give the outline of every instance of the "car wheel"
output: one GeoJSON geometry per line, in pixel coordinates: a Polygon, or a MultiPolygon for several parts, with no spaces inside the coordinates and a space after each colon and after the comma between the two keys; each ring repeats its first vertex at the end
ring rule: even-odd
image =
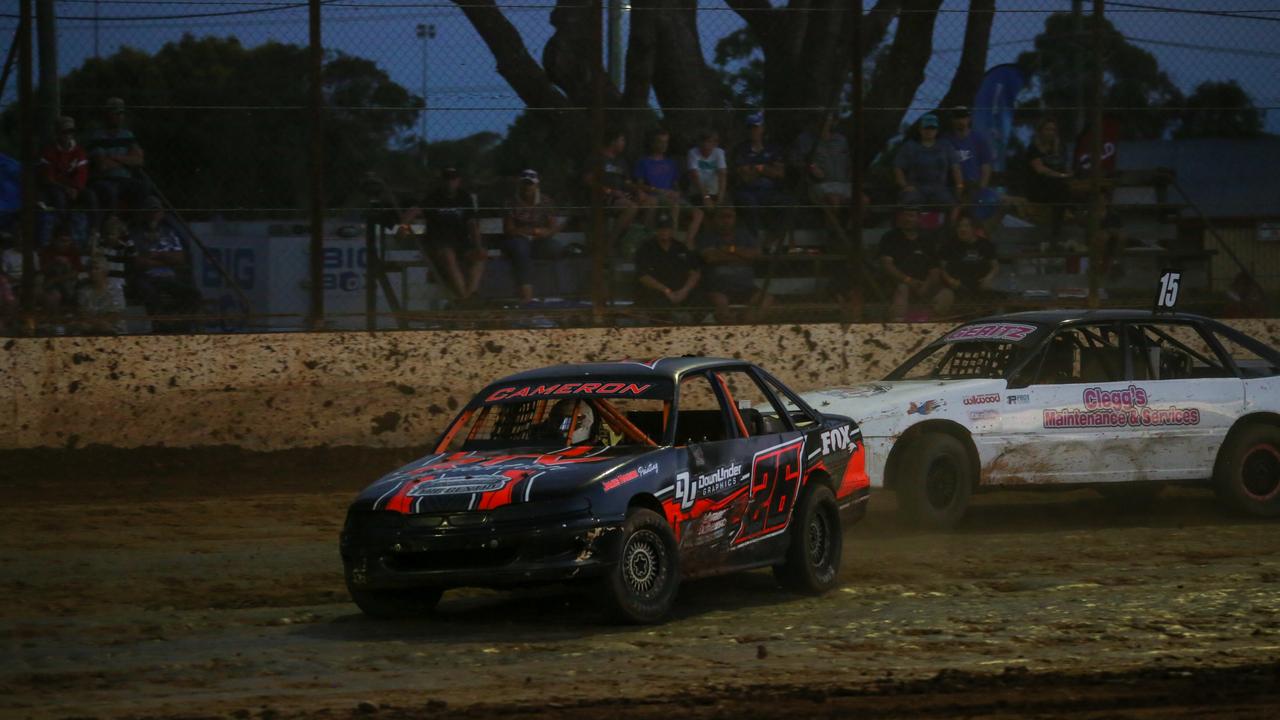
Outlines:
{"type": "Polygon", "coordinates": [[[1109,502],[1122,509],[1131,510],[1138,510],[1147,508],[1156,500],[1163,491],[1164,486],[1156,483],[1115,483],[1111,484],[1096,486],[1095,491],[1109,502]]]}
{"type": "Polygon", "coordinates": [[[1280,517],[1280,428],[1264,425],[1250,425],[1234,434],[1221,449],[1215,472],[1215,488],[1220,498],[1233,509],[1252,515],[1266,517],[1280,517]]]}
{"type": "Polygon", "coordinates": [[[843,530],[837,505],[831,490],[824,485],[815,485],[806,490],[794,512],[790,530],[790,542],[784,563],[774,566],[775,576],[784,587],[795,592],[807,594],[820,594],[836,587],[842,555],[843,530]]]}
{"type": "Polygon", "coordinates": [[[923,528],[939,530],[952,530],[961,520],[966,512],[974,484],[969,457],[961,441],[950,435],[939,433],[926,433],[903,449],[905,454],[900,463],[898,476],[894,481],[900,509],[910,523],[923,528]]]}
{"type": "Polygon", "coordinates": [[[437,588],[371,589],[353,587],[348,581],[348,591],[353,601],[366,616],[378,619],[405,619],[418,618],[431,614],[442,597],[443,589],[437,588]]]}
{"type": "Polygon", "coordinates": [[[639,624],[656,622],[668,615],[680,583],[679,557],[675,536],[665,518],[646,508],[635,508],[628,513],[619,545],[621,549],[615,566],[602,578],[601,587],[604,603],[618,621],[639,624]]]}

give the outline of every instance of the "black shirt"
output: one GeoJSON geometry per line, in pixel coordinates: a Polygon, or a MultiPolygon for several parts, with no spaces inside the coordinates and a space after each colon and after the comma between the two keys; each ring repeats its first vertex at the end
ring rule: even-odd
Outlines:
{"type": "Polygon", "coordinates": [[[995,246],[988,240],[978,237],[973,243],[965,243],[955,240],[943,249],[942,258],[946,271],[950,276],[960,281],[965,288],[972,290],[978,289],[980,280],[991,271],[991,263],[996,257],[995,246]]]}
{"type": "Polygon", "coordinates": [[[468,223],[476,218],[476,211],[473,197],[464,191],[452,196],[443,187],[428,196],[421,203],[426,217],[428,239],[435,241],[444,241],[456,243],[465,243],[470,241],[468,223]]]}
{"type": "Polygon", "coordinates": [[[1046,168],[1055,173],[1066,173],[1065,159],[1061,152],[1044,152],[1033,141],[1025,154],[1025,166],[1028,199],[1034,202],[1061,202],[1067,199],[1064,179],[1046,176],[1036,172],[1031,164],[1038,158],[1046,168]]]}
{"type": "Polygon", "coordinates": [[[930,270],[940,266],[932,245],[918,234],[914,240],[910,239],[900,230],[895,228],[887,232],[881,239],[877,253],[879,257],[888,256],[892,258],[897,269],[908,276],[920,280],[927,280],[930,270]]]}
{"type": "MultiPolygon", "coordinates": [[[[668,249],[664,251],[655,238],[650,238],[639,247],[635,255],[636,279],[647,275],[655,279],[671,290],[678,290],[684,286],[688,279],[690,273],[700,269],[700,263],[696,254],[683,243],[673,239],[668,249]]],[[[636,293],[636,303],[646,305],[662,305],[670,303],[664,295],[637,282],[636,293]]]]}

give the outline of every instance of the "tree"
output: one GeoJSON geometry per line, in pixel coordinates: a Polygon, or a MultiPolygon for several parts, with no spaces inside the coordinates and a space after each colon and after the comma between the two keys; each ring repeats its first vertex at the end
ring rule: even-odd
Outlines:
{"type": "MultiPolygon", "coordinates": [[[[103,59],[91,59],[62,79],[63,105],[87,127],[95,123],[94,111],[108,96],[123,96],[130,106],[129,124],[145,149],[147,172],[176,207],[206,210],[240,208],[299,208],[307,205],[309,167],[308,54],[306,47],[272,42],[246,50],[235,38],[197,38],[186,35],[151,55],[129,47],[103,59]]],[[[329,51],[323,69],[325,163],[323,180],[329,206],[358,201],[360,179],[389,160],[390,142],[414,123],[422,100],[394,82],[370,60],[329,51]]]]}
{"type": "MultiPolygon", "coordinates": [[[[727,108],[733,100],[752,99],[705,62],[698,0],[633,0],[623,85],[617,88],[607,79],[597,47],[597,18],[590,0],[558,0],[549,18],[555,32],[545,46],[541,63],[534,59],[516,27],[493,0],[455,0],[496,59],[497,70],[527,105],[540,108],[590,107],[598,100],[611,107],[648,110],[651,96],[655,96],[667,123],[684,134],[707,123],[726,131],[736,118],[727,108]]],[[[774,7],[769,0],[726,0],[729,7],[746,24],[745,32],[731,40],[739,45],[726,51],[724,60],[751,55],[743,49],[759,47],[759,58],[748,62],[746,73],[759,76],[759,98],[764,108],[821,108],[834,106],[849,82],[850,73],[876,53],[876,62],[866,89],[866,105],[880,109],[867,115],[865,135],[868,158],[898,132],[904,114],[924,78],[924,70],[931,58],[934,26],[942,0],[877,0],[862,19],[861,56],[854,58],[853,13],[847,0],[789,0],[785,6],[774,7]]],[[[952,82],[952,90],[976,89],[983,73],[995,0],[970,0],[965,49],[952,82]]],[[[791,133],[805,120],[799,113],[774,112],[770,124],[782,137],[791,133]]]]}
{"type": "Polygon", "coordinates": [[[1262,133],[1262,115],[1244,89],[1234,80],[1224,82],[1207,81],[1198,85],[1187,99],[1180,114],[1180,125],[1173,135],[1177,138],[1216,137],[1253,137],[1262,133]]]}
{"type": "MultiPolygon", "coordinates": [[[[1094,54],[1092,32],[1098,23],[1092,15],[1081,16],[1078,30],[1075,17],[1069,13],[1055,13],[1046,18],[1044,31],[1035,38],[1035,49],[1019,55],[1017,62],[1029,79],[1032,91],[1039,95],[1021,106],[1026,110],[1043,110],[1056,116],[1064,138],[1073,138],[1080,130],[1073,108],[1088,107],[1093,98],[1089,83],[1094,75],[1097,59],[1094,54]]],[[[1104,18],[1102,22],[1102,68],[1104,79],[1104,104],[1107,114],[1119,118],[1123,139],[1152,139],[1162,137],[1173,116],[1165,109],[1181,104],[1182,94],[1160,67],[1154,55],[1128,42],[1123,34],[1104,18]]]]}

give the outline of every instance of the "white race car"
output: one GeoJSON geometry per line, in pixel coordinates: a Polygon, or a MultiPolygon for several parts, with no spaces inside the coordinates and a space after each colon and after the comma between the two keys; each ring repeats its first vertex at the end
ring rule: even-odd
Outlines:
{"type": "Polygon", "coordinates": [[[923,348],[880,382],[814,391],[803,396],[816,410],[850,416],[860,425],[866,444],[866,463],[872,486],[896,491],[901,509],[918,525],[951,528],[963,517],[972,494],[977,488],[1059,484],[1096,486],[1105,494],[1153,498],[1165,481],[1211,481],[1220,498],[1234,508],[1258,516],[1280,516],[1280,352],[1213,319],[1179,313],[1109,310],[1032,312],[990,317],[960,326],[923,348]]]}

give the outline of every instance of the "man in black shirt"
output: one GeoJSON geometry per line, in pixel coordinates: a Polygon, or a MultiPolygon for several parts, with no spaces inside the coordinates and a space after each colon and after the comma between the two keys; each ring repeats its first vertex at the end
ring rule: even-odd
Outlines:
{"type": "Polygon", "coordinates": [[[954,237],[942,251],[942,266],[943,282],[963,299],[972,301],[979,300],[990,293],[991,283],[999,272],[999,265],[993,243],[977,234],[972,220],[966,216],[961,216],[956,221],[953,228],[954,237]]]}
{"type": "Polygon", "coordinates": [[[423,251],[443,273],[451,289],[460,300],[465,300],[478,291],[487,256],[478,227],[475,197],[463,187],[463,179],[456,168],[444,168],[441,186],[422,200],[420,207],[407,209],[401,223],[407,223],[419,218],[425,218],[426,231],[422,237],[423,251]]]}
{"type": "Polygon", "coordinates": [[[878,250],[881,266],[895,287],[889,316],[892,321],[906,320],[909,304],[914,300],[932,303],[934,314],[946,313],[954,300],[954,292],[944,285],[939,261],[932,244],[921,236],[918,229],[918,211],[912,207],[898,209],[894,221],[894,228],[882,237],[878,250]]]}
{"type": "Polygon", "coordinates": [[[701,278],[700,266],[697,256],[684,244],[674,239],[673,221],[669,214],[663,212],[658,214],[655,223],[655,234],[638,248],[635,259],[637,278],[636,305],[659,308],[687,306],[701,278]]]}

